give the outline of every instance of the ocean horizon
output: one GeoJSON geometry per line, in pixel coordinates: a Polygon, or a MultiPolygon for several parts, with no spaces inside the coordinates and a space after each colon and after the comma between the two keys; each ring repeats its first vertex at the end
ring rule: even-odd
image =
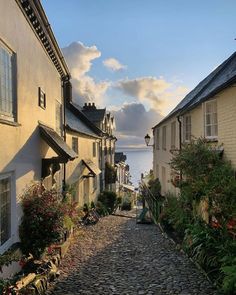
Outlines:
{"type": "Polygon", "coordinates": [[[130,169],[131,180],[132,184],[136,187],[138,187],[141,179],[141,173],[145,174],[149,172],[151,168],[152,170],[153,160],[153,156],[152,149],[144,148],[121,148],[117,147],[117,152],[123,152],[127,157],[126,163],[129,165],[130,169]]]}

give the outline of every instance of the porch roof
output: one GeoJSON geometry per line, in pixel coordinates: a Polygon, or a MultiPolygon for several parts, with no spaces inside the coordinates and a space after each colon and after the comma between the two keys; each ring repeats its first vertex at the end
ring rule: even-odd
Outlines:
{"type": "Polygon", "coordinates": [[[44,141],[54,150],[56,154],[67,162],[69,160],[73,160],[78,157],[77,155],[63,140],[53,129],[47,126],[40,124],[39,123],[39,128],[40,134],[44,141]]]}
{"type": "Polygon", "coordinates": [[[98,175],[102,172],[101,171],[93,161],[89,159],[84,159],[82,160],[84,164],[88,169],[94,176],[97,175],[98,175]]]}

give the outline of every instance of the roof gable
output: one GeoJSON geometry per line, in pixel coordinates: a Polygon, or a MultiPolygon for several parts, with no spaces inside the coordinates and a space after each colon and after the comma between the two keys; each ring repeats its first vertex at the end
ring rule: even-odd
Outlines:
{"type": "Polygon", "coordinates": [[[189,92],[179,104],[161,121],[152,128],[154,128],[168,119],[175,115],[188,110],[202,101],[206,99],[220,91],[230,84],[236,81],[236,52],[235,52],[204,79],[190,92],[189,92]]]}

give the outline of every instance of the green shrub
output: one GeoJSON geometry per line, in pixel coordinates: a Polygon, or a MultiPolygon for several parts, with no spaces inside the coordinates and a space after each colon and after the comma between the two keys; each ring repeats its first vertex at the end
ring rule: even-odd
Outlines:
{"type": "Polygon", "coordinates": [[[106,209],[109,213],[110,215],[114,210],[115,206],[117,198],[117,197],[116,193],[109,191],[105,191],[103,192],[99,195],[98,200],[100,202],[104,205],[106,209]]]}
{"type": "Polygon", "coordinates": [[[180,238],[183,239],[185,232],[185,231],[188,227],[188,225],[192,223],[193,219],[191,212],[191,210],[188,205],[184,201],[179,199],[175,196],[168,194],[166,197],[162,211],[159,220],[166,228],[170,230],[173,229],[177,232],[180,238]]]}
{"type": "Polygon", "coordinates": [[[37,258],[44,252],[45,248],[56,242],[61,238],[63,231],[63,222],[64,216],[63,207],[61,204],[60,200],[62,197],[56,191],[52,190],[46,190],[39,182],[29,187],[23,196],[22,201],[23,215],[19,231],[23,253],[27,254],[31,253],[37,258]]]}
{"type": "Polygon", "coordinates": [[[107,209],[103,203],[99,201],[96,203],[96,209],[97,213],[101,216],[105,216],[109,214],[108,210],[107,209]]]}
{"type": "Polygon", "coordinates": [[[131,207],[131,202],[127,201],[124,201],[121,205],[121,210],[127,210],[127,211],[131,210],[132,206],[131,207]]]}

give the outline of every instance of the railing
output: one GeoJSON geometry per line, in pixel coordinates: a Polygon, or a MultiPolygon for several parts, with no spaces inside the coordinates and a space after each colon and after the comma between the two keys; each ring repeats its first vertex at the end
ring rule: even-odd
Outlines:
{"type": "Polygon", "coordinates": [[[155,197],[152,193],[145,182],[145,179],[142,179],[141,183],[142,195],[144,199],[147,204],[153,219],[155,223],[158,223],[158,221],[162,208],[162,196],[158,193],[155,197]]]}

